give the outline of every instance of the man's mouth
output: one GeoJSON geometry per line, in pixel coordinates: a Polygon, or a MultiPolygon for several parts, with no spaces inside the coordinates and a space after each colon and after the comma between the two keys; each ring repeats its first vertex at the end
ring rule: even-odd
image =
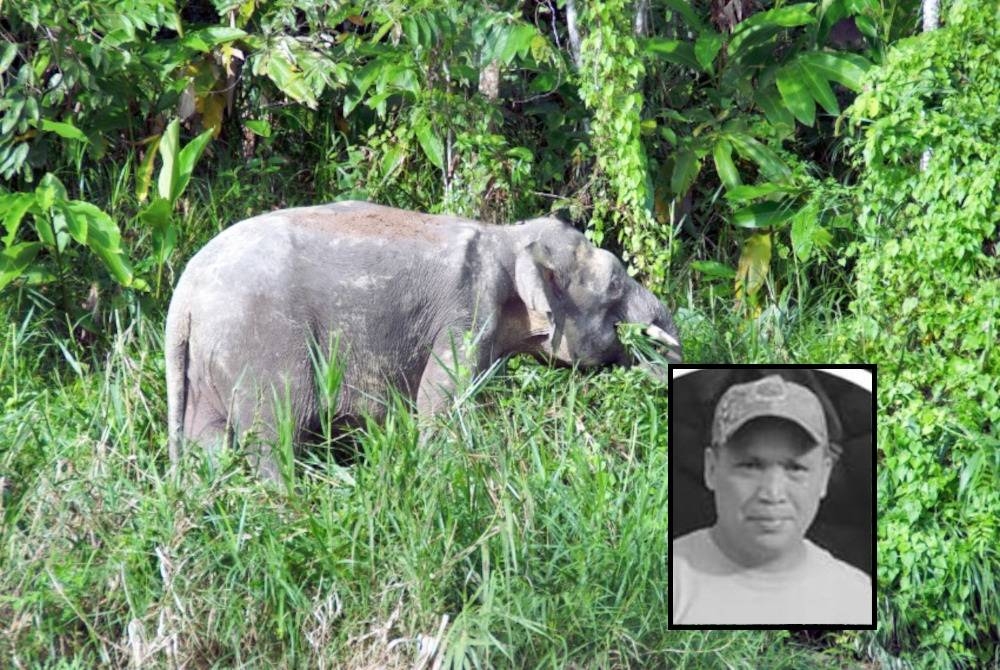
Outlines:
{"type": "Polygon", "coordinates": [[[765,532],[776,532],[782,530],[787,522],[791,521],[791,517],[773,516],[751,516],[747,517],[750,522],[765,532]]]}

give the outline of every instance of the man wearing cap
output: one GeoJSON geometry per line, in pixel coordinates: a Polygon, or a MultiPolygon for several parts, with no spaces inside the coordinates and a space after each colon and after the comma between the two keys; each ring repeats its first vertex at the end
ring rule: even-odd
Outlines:
{"type": "Polygon", "coordinates": [[[682,536],[673,542],[672,600],[675,625],[827,625],[868,626],[872,624],[872,585],[867,574],[838,559],[804,537],[826,493],[830,474],[838,454],[828,437],[827,424],[819,398],[806,387],[773,374],[758,381],[730,386],[717,403],[712,426],[712,443],[704,450],[704,480],[715,499],[716,524],[682,536]]]}

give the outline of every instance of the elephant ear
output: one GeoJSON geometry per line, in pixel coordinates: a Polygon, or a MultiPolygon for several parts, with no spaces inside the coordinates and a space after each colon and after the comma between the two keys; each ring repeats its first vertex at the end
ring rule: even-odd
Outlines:
{"type": "Polygon", "coordinates": [[[555,272],[551,267],[552,261],[550,251],[540,242],[533,242],[518,254],[515,264],[515,281],[517,293],[528,309],[545,317],[551,328],[553,320],[552,298],[558,290],[556,285],[555,272]]]}

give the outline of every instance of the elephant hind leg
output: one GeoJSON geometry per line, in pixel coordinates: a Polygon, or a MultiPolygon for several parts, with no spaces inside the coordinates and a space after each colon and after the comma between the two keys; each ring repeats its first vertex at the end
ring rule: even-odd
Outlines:
{"type": "Polygon", "coordinates": [[[303,376],[294,381],[282,380],[265,388],[254,385],[238,385],[232,392],[230,415],[231,427],[242,449],[248,456],[253,467],[257,469],[263,477],[275,482],[282,482],[280,457],[283,453],[289,462],[293,457],[295,448],[311,432],[309,428],[317,423],[315,395],[311,386],[311,378],[303,376]]]}
{"type": "Polygon", "coordinates": [[[230,424],[225,414],[218,411],[208,403],[198,401],[189,394],[185,409],[183,434],[186,441],[196,443],[208,454],[213,463],[217,463],[217,454],[227,443],[232,441],[232,433],[230,424]]]}

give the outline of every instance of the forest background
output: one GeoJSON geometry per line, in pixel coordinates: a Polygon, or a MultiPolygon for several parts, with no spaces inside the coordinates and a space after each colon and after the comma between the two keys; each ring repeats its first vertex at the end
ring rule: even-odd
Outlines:
{"type": "Polygon", "coordinates": [[[525,2],[240,0],[6,0],[0,3],[0,595],[0,667],[152,667],[980,667],[1000,664],[1000,445],[998,224],[1000,212],[1000,7],[995,0],[942,0],[939,28],[923,33],[918,0],[577,0],[530,0],[525,2]],[[318,454],[294,468],[294,497],[259,484],[238,453],[213,464],[193,455],[179,473],[167,472],[161,326],[173,283],[189,257],[224,226],[269,209],[347,198],[503,222],[555,212],[616,253],[675,311],[689,362],[870,362],[878,364],[878,630],[853,632],[671,631],[666,627],[667,403],[665,390],[631,369],[585,375],[518,362],[502,377],[471,381],[462,401],[429,438],[420,439],[405,407],[358,436],[364,458],[345,468],[318,454]]]}

